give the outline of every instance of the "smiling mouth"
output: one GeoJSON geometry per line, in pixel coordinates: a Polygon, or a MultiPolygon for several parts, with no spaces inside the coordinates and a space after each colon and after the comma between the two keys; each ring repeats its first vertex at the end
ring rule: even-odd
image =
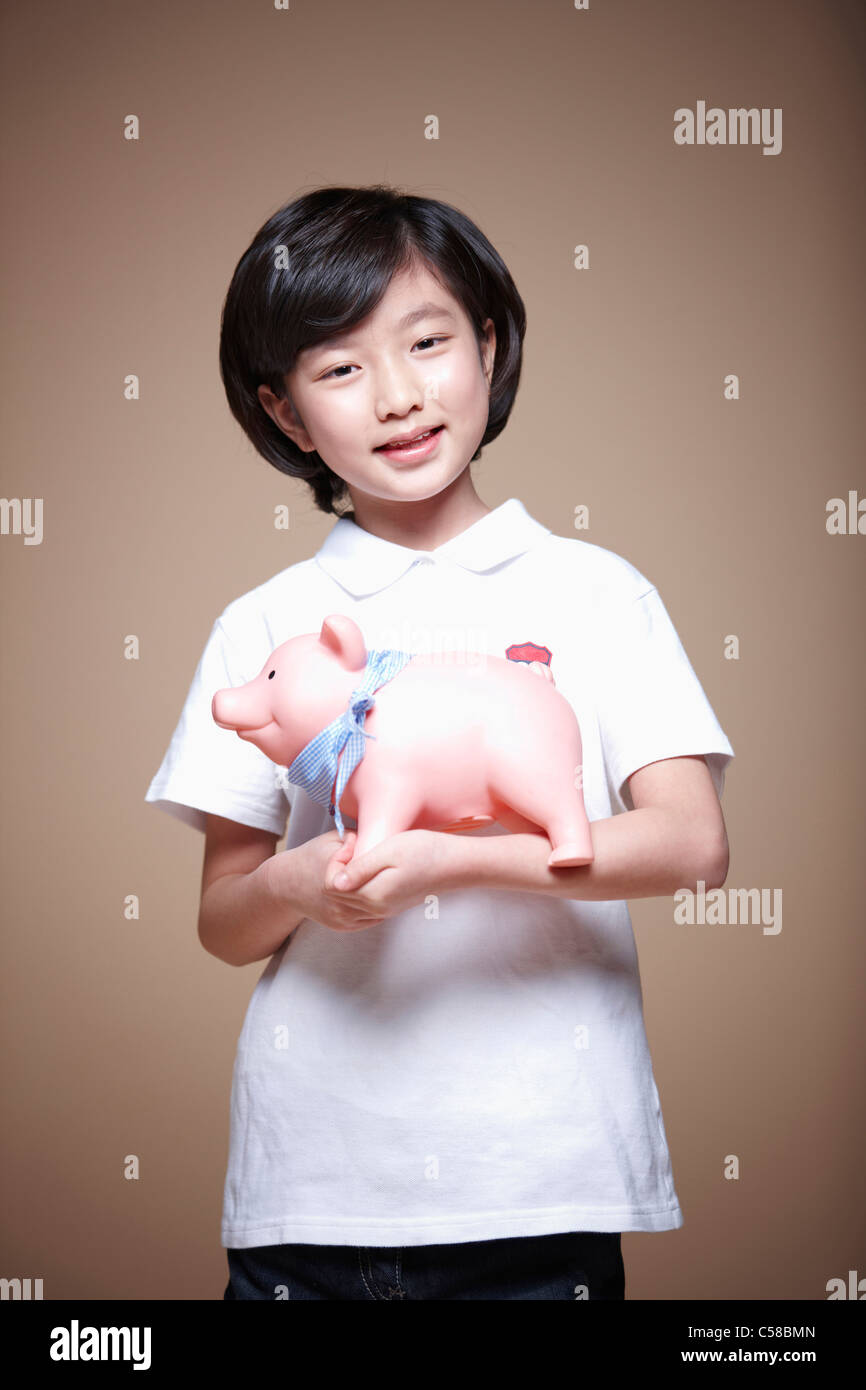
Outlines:
{"type": "Polygon", "coordinates": [[[398,451],[412,449],[427,443],[431,438],[443,430],[444,426],[440,425],[418,433],[405,440],[398,442],[394,441],[376,447],[375,451],[398,451]]]}

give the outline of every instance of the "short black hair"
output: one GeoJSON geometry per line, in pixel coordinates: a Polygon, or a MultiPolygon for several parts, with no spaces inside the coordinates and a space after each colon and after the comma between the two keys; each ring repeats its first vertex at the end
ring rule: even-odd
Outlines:
{"type": "Polygon", "coordinates": [[[316,452],[303,453],[273,420],[258,400],[257,387],[264,384],[278,397],[285,397],[284,377],[292,370],[299,352],[360,323],[378,305],[395,273],[421,263],[438,277],[464,308],[482,343],[485,320],[492,318],[497,336],[487,426],[472,461],[499,435],[508,420],[519,383],[526,320],[523,303],[504,261],[477,226],[455,206],[382,184],[359,187],[322,186],[284,205],[263,224],[236,266],[222,310],[219,354],[220,370],[230,409],[259,454],[284,474],[307,481],[320,511],[341,515],[335,504],[348,500],[348,488],[316,452]]]}

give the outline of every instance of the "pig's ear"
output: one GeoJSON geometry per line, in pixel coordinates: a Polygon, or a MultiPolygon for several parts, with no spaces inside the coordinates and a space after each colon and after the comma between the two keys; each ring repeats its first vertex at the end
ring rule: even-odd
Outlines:
{"type": "Polygon", "coordinates": [[[333,652],[340,664],[351,670],[361,670],[366,664],[367,654],[363,636],[360,629],[353,620],[344,615],[336,614],[324,619],[320,634],[320,641],[328,649],[333,652]]]}

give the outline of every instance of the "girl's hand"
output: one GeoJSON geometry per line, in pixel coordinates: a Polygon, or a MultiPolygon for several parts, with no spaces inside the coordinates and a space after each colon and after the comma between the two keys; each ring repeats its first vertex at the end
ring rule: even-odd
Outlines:
{"type": "Polygon", "coordinates": [[[447,833],[427,830],[409,830],[390,837],[362,855],[349,860],[350,856],[334,856],[327,868],[323,893],[326,900],[335,905],[342,903],[382,920],[423,902],[429,895],[457,887],[459,867],[457,837],[447,833]]]}
{"type": "Polygon", "coordinates": [[[332,876],[351,859],[357,838],[355,830],[345,830],[345,841],[341,842],[338,832],[333,829],[290,850],[282,851],[266,861],[269,886],[274,896],[283,898],[293,911],[301,911],[304,917],[337,931],[353,931],[382,922],[383,914],[371,912],[368,905],[325,892],[325,880],[328,875],[332,876]]]}

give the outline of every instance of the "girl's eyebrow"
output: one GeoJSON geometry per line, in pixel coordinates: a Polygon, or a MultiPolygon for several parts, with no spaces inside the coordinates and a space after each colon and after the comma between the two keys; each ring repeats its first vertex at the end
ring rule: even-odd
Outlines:
{"type": "MultiPolygon", "coordinates": [[[[435,317],[447,320],[452,324],[457,324],[456,316],[446,307],[430,302],[425,302],[403,316],[395,326],[397,330],[402,330],[410,327],[420,320],[435,317]]],[[[333,337],[319,341],[311,351],[325,350],[351,340],[352,329],[345,333],[334,335],[333,337]]]]}
{"type": "Polygon", "coordinates": [[[453,323],[457,322],[454,315],[449,309],[431,302],[426,302],[406,314],[399,322],[397,327],[401,329],[409,327],[421,319],[434,316],[444,318],[453,323]]]}

